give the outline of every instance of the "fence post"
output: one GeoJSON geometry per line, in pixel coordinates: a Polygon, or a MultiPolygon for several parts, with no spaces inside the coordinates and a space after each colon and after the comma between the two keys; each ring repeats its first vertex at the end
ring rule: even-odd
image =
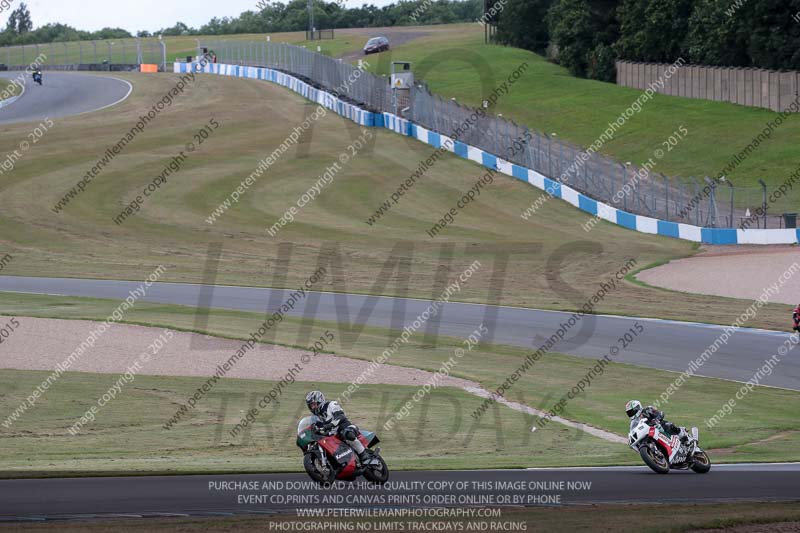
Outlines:
{"type": "Polygon", "coordinates": [[[583,168],[584,184],[584,189],[587,195],[589,194],[588,179],[588,164],[589,158],[585,159],[580,155],[584,152],[579,148],[579,150],[575,156],[573,163],[579,159],[580,159],[580,164],[583,168]]]}
{"type": "Polygon", "coordinates": [[[704,179],[711,189],[709,197],[710,202],[709,205],[709,215],[710,227],[717,227],[717,222],[718,216],[716,204],[716,183],[707,176],[705,176],[704,179]]]}
{"type": "Polygon", "coordinates": [[[728,225],[729,229],[730,228],[736,227],[735,226],[733,222],[733,206],[734,192],[733,183],[730,182],[730,180],[725,180],[725,181],[731,189],[731,219],[729,224],[728,225]]]}
{"type": "MultiPolygon", "coordinates": [[[[627,182],[628,176],[628,170],[631,164],[630,162],[626,162],[622,168],[622,175],[621,186],[624,188],[627,182]]],[[[628,194],[623,194],[623,210],[627,212],[628,211],[627,204],[627,200],[628,194]]]]}

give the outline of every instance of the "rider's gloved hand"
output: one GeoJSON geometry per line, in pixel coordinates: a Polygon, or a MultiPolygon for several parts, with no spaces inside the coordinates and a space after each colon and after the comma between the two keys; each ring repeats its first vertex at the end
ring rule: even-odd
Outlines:
{"type": "Polygon", "coordinates": [[[322,433],[328,433],[332,427],[332,425],[321,421],[317,421],[314,425],[317,432],[322,433]]]}

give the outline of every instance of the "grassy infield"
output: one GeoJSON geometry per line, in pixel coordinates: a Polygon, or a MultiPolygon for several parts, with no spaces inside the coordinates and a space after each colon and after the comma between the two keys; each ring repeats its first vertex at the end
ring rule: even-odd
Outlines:
{"type": "Polygon", "coordinates": [[[20,94],[21,90],[20,86],[15,83],[6,82],[8,81],[0,78],[0,100],[11,98],[20,94]]]}
{"type": "MultiPolygon", "coordinates": [[[[485,264],[458,299],[485,302],[496,252],[511,252],[502,303],[556,309],[574,309],[630,256],[642,266],[692,254],[695,248],[684,242],[637,234],[603,223],[587,235],[579,228],[587,217],[558,201],[548,202],[530,222],[518,216],[539,194],[513,179],[497,178],[489,193],[458,215],[457,222],[433,243],[423,232],[484,173],[478,166],[451,157],[440,161],[404,200],[373,228],[363,222],[431,149],[378,131],[374,149],[360,152],[325,192],[273,240],[264,232],[346,147],[354,128],[338,117],[323,118],[314,130],[307,157],[289,152],[218,222],[208,226],[204,219],[288,134],[309,107],[301,98],[265,83],[202,77],[59,216],[49,210],[104,150],[174,83],[173,76],[122,75],[136,84],[132,99],[112,110],[58,122],[38,145],[36,156],[22,160],[4,182],[0,199],[0,243],[14,259],[3,274],[141,279],[160,263],[168,267],[165,281],[200,281],[208,243],[225,244],[217,283],[296,286],[313,269],[327,242],[338,241],[344,262],[335,282],[324,289],[403,294],[394,284],[374,285],[394,241],[402,238],[415,244],[408,295],[429,297],[442,243],[454,246],[451,278],[476,258],[485,264]],[[116,227],[111,220],[212,116],[223,125],[132,220],[116,227]],[[275,281],[277,246],[280,241],[295,243],[286,280],[275,281]],[[571,251],[561,264],[554,259],[565,244],[571,251]]],[[[199,380],[141,376],[83,435],[68,439],[65,430],[113,380],[111,376],[66,375],[42,403],[0,439],[4,469],[31,471],[254,471],[298,469],[291,433],[308,383],[288,389],[281,409],[253,430],[252,441],[240,442],[214,439],[222,394],[207,401],[188,422],[169,432],[158,428],[199,380]]],[[[416,408],[384,447],[395,468],[428,468],[430,456],[443,468],[638,463],[625,448],[553,425],[532,435],[528,418],[503,408],[488,412],[477,428],[468,416],[478,401],[453,390],[433,394],[427,410],[416,408]],[[458,453],[441,455],[437,427],[454,427],[458,453]],[[407,446],[408,432],[420,426],[428,437],[418,446],[407,446]]],[[[524,58],[534,69],[498,109],[531,124],[558,125],[559,133],[589,144],[602,125],[635,98],[635,92],[568,78],[553,67],[519,50],[472,47],[473,52],[489,59],[498,79],[524,58]]],[[[710,172],[742,141],[768,113],[712,103],[656,98],[608,148],[630,160],[653,149],[680,122],[686,123],[695,138],[664,159],[664,170],[710,172]]],[[[798,394],[761,387],[704,439],[715,460],[798,460],[798,394]]],[[[568,416],[624,435],[626,428],[621,406],[629,396],[651,401],[675,375],[616,364],[568,409],[568,416]]],[[[748,302],[662,291],[627,281],[599,306],[601,312],[731,323],[748,302]]],[[[546,356],[516,387],[512,396],[536,407],[548,407],[590,368],[587,360],[555,354],[546,356]]],[[[22,316],[104,318],[117,303],[85,299],[2,294],[0,312],[22,316]]],[[[681,421],[701,423],[738,389],[734,383],[700,378],[689,381],[669,408],[681,421]]],[[[463,361],[453,373],[493,387],[514,369],[526,351],[494,345],[463,361]]],[[[364,426],[378,426],[415,389],[406,387],[367,387],[349,409],[364,426]]],[[[140,304],[125,317],[129,321],[193,330],[193,312],[178,307],[140,304]]],[[[417,337],[392,363],[434,369],[460,341],[444,338],[434,350],[417,337]]],[[[425,75],[436,90],[473,101],[474,73],[442,65],[425,75]]],[[[789,164],[785,155],[796,121],[791,121],[749,163],[753,177],[761,166],[782,174],[789,164]]],[[[0,373],[0,413],[17,406],[43,374],[5,371],[0,373]]],[[[257,314],[213,311],[207,332],[243,339],[263,317],[257,314]]],[[[248,394],[266,390],[264,382],[227,379],[218,389],[232,394],[224,425],[234,425],[248,394]]],[[[341,354],[370,360],[387,345],[388,332],[367,329],[352,347],[333,346],[341,354]]],[[[749,325],[779,328],[785,323],[785,306],[769,306],[749,325]]],[[[433,36],[406,46],[401,55],[425,66],[422,53],[444,37],[433,36]]],[[[27,129],[23,125],[7,127],[0,149],[5,152],[27,129]]],[[[297,345],[297,324],[290,321],[278,333],[278,342],[297,345]]],[[[456,46],[475,44],[479,35],[465,32],[456,46]]]]}

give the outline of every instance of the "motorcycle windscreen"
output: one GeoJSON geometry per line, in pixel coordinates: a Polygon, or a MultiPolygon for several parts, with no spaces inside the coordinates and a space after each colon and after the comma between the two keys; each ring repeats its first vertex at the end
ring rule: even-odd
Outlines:
{"type": "Polygon", "coordinates": [[[298,435],[304,430],[310,426],[312,426],[321,419],[315,415],[311,415],[299,420],[297,431],[298,435]]]}
{"type": "Polygon", "coordinates": [[[316,441],[319,438],[313,429],[313,425],[320,419],[315,415],[311,415],[299,420],[297,432],[297,440],[296,442],[297,446],[303,449],[309,444],[316,441]]]}

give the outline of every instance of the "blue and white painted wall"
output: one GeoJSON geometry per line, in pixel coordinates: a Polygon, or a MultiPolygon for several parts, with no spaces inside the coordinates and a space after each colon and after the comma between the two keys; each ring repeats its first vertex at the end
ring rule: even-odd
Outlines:
{"type": "Polygon", "coordinates": [[[219,64],[189,64],[176,62],[174,67],[175,73],[200,72],[268,81],[281,85],[363,126],[372,127],[384,127],[402,135],[409,136],[437,148],[444,147],[456,155],[520,180],[567,202],[583,211],[612,223],[643,233],[653,234],[709,244],[800,244],[800,229],[741,229],[707,228],[660,220],[625,212],[586,196],[568,186],[552,180],[537,172],[504,160],[497,156],[426,129],[407,120],[390,113],[373,113],[341,100],[333,95],[309,85],[294,76],[269,68],[219,64]]]}

